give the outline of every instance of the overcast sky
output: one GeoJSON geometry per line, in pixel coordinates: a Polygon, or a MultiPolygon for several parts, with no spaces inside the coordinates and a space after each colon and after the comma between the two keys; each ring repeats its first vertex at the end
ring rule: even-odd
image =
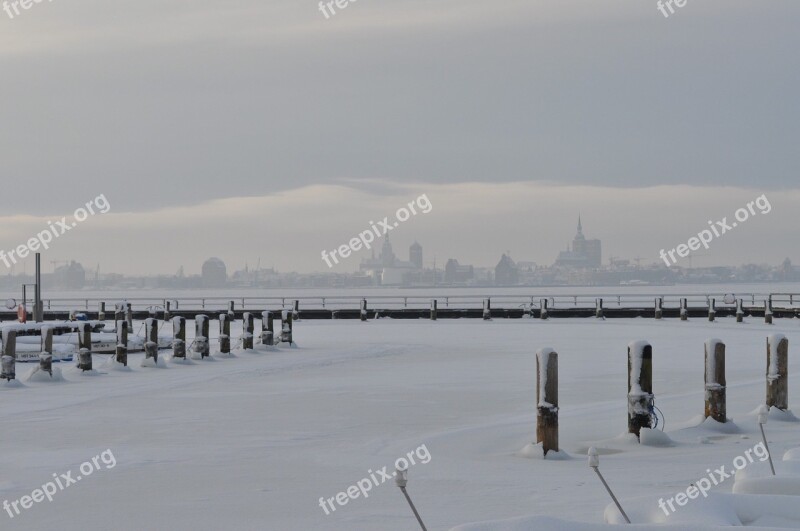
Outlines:
{"type": "MultiPolygon", "coordinates": [[[[130,273],[172,273],[181,265],[195,273],[207,256],[220,255],[232,270],[257,261],[286,270],[327,271],[319,252],[337,247],[424,192],[435,206],[430,214],[415,216],[392,232],[397,254],[407,260],[407,246],[416,239],[425,247],[425,262],[456,257],[463,263],[492,266],[506,249],[515,259],[550,264],[574,234],[576,216],[582,213],[586,235],[603,239],[604,254],[658,261],[657,250],[673,247],[762,194],[769,196],[774,211],[753,217],[695,258],[695,264],[800,261],[794,215],[800,207],[799,184],[800,4],[795,0],[693,0],[666,19],[653,0],[359,0],[326,20],[314,0],[114,0],[55,0],[37,4],[12,19],[0,10],[0,178],[0,249],[10,250],[101,193],[113,205],[110,213],[90,219],[55,241],[43,260],[76,259],[88,267],[130,273]]],[[[368,252],[360,252],[334,270],[351,272],[368,252]]]]}

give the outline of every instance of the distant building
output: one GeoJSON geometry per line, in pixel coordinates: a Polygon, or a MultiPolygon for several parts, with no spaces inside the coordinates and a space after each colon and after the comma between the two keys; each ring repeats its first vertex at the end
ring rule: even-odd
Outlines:
{"type": "Polygon", "coordinates": [[[208,288],[218,288],[225,287],[227,280],[227,271],[224,262],[218,258],[213,257],[207,260],[203,265],[201,274],[203,287],[208,288]]]}
{"type": "Polygon", "coordinates": [[[419,243],[415,241],[409,248],[409,261],[418,269],[423,269],[423,251],[422,247],[419,243]]]}
{"type": "Polygon", "coordinates": [[[499,262],[495,268],[495,284],[499,286],[504,286],[517,285],[519,281],[519,272],[516,265],[509,255],[503,254],[499,262]]]}
{"type": "Polygon", "coordinates": [[[474,269],[472,265],[460,265],[456,259],[449,259],[446,263],[445,267],[444,280],[446,284],[455,284],[466,283],[474,278],[474,269]]]}
{"type": "Polygon", "coordinates": [[[571,248],[561,252],[556,260],[555,265],[564,267],[580,269],[581,268],[600,268],[602,263],[601,241],[598,239],[587,240],[582,232],[582,225],[580,216],[579,216],[577,229],[577,233],[573,240],[571,248]]]}
{"type": "Polygon", "coordinates": [[[61,266],[55,269],[53,276],[53,283],[56,288],[67,289],[81,289],[85,286],[86,274],[82,264],[72,261],[67,265],[61,266]]]}

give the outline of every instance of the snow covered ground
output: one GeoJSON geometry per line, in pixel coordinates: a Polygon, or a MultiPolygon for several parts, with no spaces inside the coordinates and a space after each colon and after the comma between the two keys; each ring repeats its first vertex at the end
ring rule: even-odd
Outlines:
{"type": "Polygon", "coordinates": [[[798,384],[792,358],[800,335],[799,322],[778,319],[772,327],[755,318],[738,325],[733,319],[677,321],[569,319],[382,321],[302,321],[295,324],[296,349],[284,345],[274,352],[238,353],[235,358],[141,368],[142,354],[129,355],[129,371],[103,366],[106,356],[95,356],[95,374],[79,374],[71,364],[61,364],[63,382],[24,381],[31,364],[17,365],[18,383],[0,384],[0,500],[16,501],[54,478],[53,474],[78,473],[80,464],[110,449],[117,463],[112,469],[102,465],[91,475],[11,518],[3,509],[3,529],[337,530],[408,531],[418,526],[399,489],[389,480],[327,515],[318,502],[336,495],[424,445],[431,460],[410,467],[408,490],[430,530],[491,531],[558,529],[597,529],[600,524],[623,522],[585,458],[587,448],[598,447],[602,472],[635,523],[667,522],[681,529],[704,529],[741,522],[753,526],[800,529],[800,509],[794,498],[775,493],[799,494],[800,464],[780,458],[800,444],[800,424],[773,416],[765,427],[781,483],[770,481],[768,464],[756,459],[735,484],[733,476],[711,489],[709,499],[696,498],[667,518],[658,505],[659,498],[671,498],[724,464],[730,472],[733,460],[760,441],[755,409],[765,400],[766,336],[783,332],[790,340],[790,405],[798,384]],[[668,438],[653,436],[654,446],[639,445],[626,436],[626,344],[640,338],[652,342],[656,404],[665,415],[668,438]],[[542,461],[523,451],[535,439],[536,349],[551,346],[559,353],[560,445],[571,459],[542,461]],[[700,423],[703,410],[703,341],[716,336],[727,344],[728,415],[735,423],[725,429],[700,423]]]}

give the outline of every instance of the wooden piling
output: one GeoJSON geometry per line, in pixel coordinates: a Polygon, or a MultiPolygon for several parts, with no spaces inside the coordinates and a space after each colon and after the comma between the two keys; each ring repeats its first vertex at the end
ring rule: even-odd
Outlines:
{"type": "Polygon", "coordinates": [[[220,330],[219,339],[219,350],[221,354],[230,354],[231,346],[230,337],[231,319],[229,314],[219,314],[219,321],[220,330]]]}
{"type": "Polygon", "coordinates": [[[201,359],[204,358],[209,357],[210,353],[209,328],[209,319],[207,315],[197,315],[195,318],[195,323],[196,327],[194,353],[201,353],[201,359]]]}
{"type": "Polygon", "coordinates": [[[491,300],[487,298],[483,300],[483,320],[491,320],[491,300]]]}
{"type": "Polygon", "coordinates": [[[742,323],[743,321],[744,314],[743,305],[743,299],[738,299],[737,301],[736,318],[736,322],[738,323],[742,323]]]}
{"type": "Polygon", "coordinates": [[[163,317],[165,322],[166,322],[170,321],[172,317],[171,314],[171,301],[167,300],[164,305],[164,315],[163,317]]]}
{"type": "Polygon", "coordinates": [[[709,322],[714,322],[715,320],[716,309],[715,306],[715,300],[714,298],[710,298],[708,302],[709,306],[708,307],[708,318],[709,322]]]}
{"type": "Polygon", "coordinates": [[[681,298],[680,301],[680,320],[684,321],[688,320],[688,302],[686,298],[681,298]]]}
{"type": "Polygon", "coordinates": [[[281,316],[281,342],[287,342],[291,345],[293,342],[293,335],[292,337],[293,327],[292,314],[286,310],[283,310],[281,316]]]}
{"type": "Polygon", "coordinates": [[[92,346],[91,337],[91,324],[87,322],[80,322],[78,325],[78,344],[79,348],[77,368],[83,371],[92,371],[92,355],[91,350],[92,346]]]}
{"type": "Polygon", "coordinates": [[[766,300],[764,301],[765,313],[765,323],[768,324],[773,324],[773,314],[772,309],[771,300],[766,300]]]}
{"type": "Polygon", "coordinates": [[[134,331],[133,320],[133,315],[132,304],[130,303],[126,303],[126,319],[128,323],[128,327],[129,333],[133,333],[134,331]]]}
{"type": "Polygon", "coordinates": [[[658,320],[662,319],[663,315],[663,298],[658,296],[655,300],[655,319],[658,320]]]}
{"type": "Polygon", "coordinates": [[[725,355],[726,347],[724,343],[717,339],[711,339],[705,342],[705,418],[711,417],[718,422],[723,423],[727,423],[726,410],[726,394],[725,355]]]}
{"type": "Polygon", "coordinates": [[[367,305],[367,301],[366,299],[362,299],[361,304],[360,317],[361,321],[367,321],[367,311],[368,313],[367,305]]]}
{"type": "Polygon", "coordinates": [[[630,343],[628,347],[628,431],[639,437],[641,428],[652,428],[651,405],[653,399],[652,388],[652,347],[647,341],[636,341],[630,343]]]}
{"type": "Polygon", "coordinates": [[[543,348],[536,353],[537,367],[537,426],[536,431],[537,443],[542,443],[544,456],[551,450],[559,452],[558,425],[558,354],[549,348],[543,348]]]}
{"type": "Polygon", "coordinates": [[[242,348],[246,350],[252,350],[254,347],[254,316],[248,312],[243,313],[243,327],[242,344],[242,348]]]}
{"type": "Polygon", "coordinates": [[[430,316],[430,320],[437,320],[438,314],[437,316],[438,310],[438,302],[436,299],[432,299],[431,302],[430,316]]]}
{"type": "Polygon", "coordinates": [[[548,300],[546,299],[540,299],[540,319],[544,319],[542,320],[548,319],[548,300]]]}
{"type": "Polygon", "coordinates": [[[293,321],[298,320],[299,320],[299,300],[294,300],[293,304],[292,317],[293,321]]]}
{"type": "Polygon", "coordinates": [[[603,308],[603,299],[601,298],[597,298],[596,301],[596,309],[595,314],[596,318],[602,318],[604,317],[603,308]]]}
{"type": "Polygon", "coordinates": [[[105,321],[106,305],[107,304],[103,301],[102,300],[99,304],[98,319],[100,322],[105,321]]]}
{"type": "Polygon", "coordinates": [[[766,403],[767,407],[775,407],[781,410],[788,410],[788,340],[783,334],[775,334],[768,337],[767,342],[767,363],[766,386],[766,403]]]}
{"type": "Polygon", "coordinates": [[[270,346],[274,345],[274,340],[273,317],[271,311],[263,311],[262,314],[262,330],[261,339],[263,345],[270,346]]]}
{"type": "Polygon", "coordinates": [[[128,322],[123,320],[119,324],[118,328],[116,330],[117,341],[115,355],[116,362],[127,367],[128,339],[128,322]]]}
{"type": "Polygon", "coordinates": [[[231,316],[232,319],[235,314],[235,301],[231,300],[232,301],[229,301],[227,313],[231,316]]]}
{"type": "Polygon", "coordinates": [[[0,379],[4,379],[10,381],[15,379],[16,349],[16,330],[8,328],[2,331],[3,346],[2,349],[2,358],[0,361],[0,379]]]}
{"type": "Polygon", "coordinates": [[[172,318],[173,332],[173,358],[182,359],[186,359],[186,318],[177,315],[176,317],[172,318]]]}
{"type": "Polygon", "coordinates": [[[145,360],[152,359],[154,363],[158,364],[158,320],[154,318],[147,318],[145,322],[145,360]]]}
{"type": "Polygon", "coordinates": [[[43,326],[40,331],[41,335],[41,351],[39,357],[39,367],[41,371],[49,373],[52,377],[52,363],[53,341],[53,329],[49,326],[43,326]]]}

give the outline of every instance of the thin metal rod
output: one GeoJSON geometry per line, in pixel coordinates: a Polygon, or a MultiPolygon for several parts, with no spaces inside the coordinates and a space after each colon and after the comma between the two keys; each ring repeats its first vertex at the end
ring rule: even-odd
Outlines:
{"type": "Polygon", "coordinates": [[[400,487],[401,492],[402,491],[416,518],[423,531],[428,531],[422,520],[411,499],[407,492],[406,487],[400,487]]]}
{"type": "Polygon", "coordinates": [[[767,440],[765,434],[763,426],[763,424],[759,424],[761,430],[762,438],[762,439],[767,450],[768,454],[769,461],[773,476],[774,475],[776,475],[772,459],[767,440]]]}
{"type": "Polygon", "coordinates": [[[612,499],[628,524],[632,524],[630,520],[615,496],[608,485],[597,467],[592,467],[595,471],[612,499]]]}

